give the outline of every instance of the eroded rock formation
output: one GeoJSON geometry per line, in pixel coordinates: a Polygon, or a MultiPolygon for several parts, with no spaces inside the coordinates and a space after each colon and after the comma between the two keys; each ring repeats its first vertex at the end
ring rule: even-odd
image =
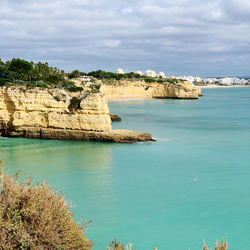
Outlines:
{"type": "Polygon", "coordinates": [[[121,80],[123,81],[118,81],[110,83],[105,83],[101,84],[101,92],[105,94],[109,98],[116,97],[139,98],[169,98],[190,99],[197,99],[201,94],[200,89],[194,86],[194,85],[187,81],[176,83],[145,83],[144,81],[138,82],[140,81],[129,81],[121,80]]]}
{"type": "Polygon", "coordinates": [[[114,114],[110,114],[111,121],[114,122],[121,121],[121,117],[119,117],[119,116],[114,114]]]}
{"type": "Polygon", "coordinates": [[[51,139],[80,140],[93,141],[124,142],[149,141],[153,139],[150,134],[124,130],[112,130],[108,106],[105,96],[101,93],[83,93],[76,98],[71,96],[67,91],[42,89],[38,88],[30,89],[19,87],[0,87],[0,135],[7,136],[32,138],[51,139]]]}

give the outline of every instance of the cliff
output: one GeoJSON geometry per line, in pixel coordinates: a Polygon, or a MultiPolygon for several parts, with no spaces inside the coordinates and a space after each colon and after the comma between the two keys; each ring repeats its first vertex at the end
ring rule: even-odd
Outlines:
{"type": "Polygon", "coordinates": [[[192,84],[186,81],[177,83],[147,83],[143,81],[139,82],[140,81],[127,81],[124,80],[120,81],[115,81],[111,83],[105,83],[101,84],[100,91],[105,94],[109,98],[115,97],[120,98],[118,97],[137,98],[170,98],[191,99],[197,99],[201,94],[200,89],[196,87],[192,84]]]}
{"type": "Polygon", "coordinates": [[[24,87],[0,87],[0,134],[4,136],[23,137],[30,138],[51,139],[80,140],[94,141],[125,142],[148,141],[153,139],[150,134],[124,130],[111,130],[111,121],[107,102],[105,96],[101,93],[78,93],[78,95],[69,93],[63,90],[55,89],[50,90],[41,88],[27,89],[24,87]]]}

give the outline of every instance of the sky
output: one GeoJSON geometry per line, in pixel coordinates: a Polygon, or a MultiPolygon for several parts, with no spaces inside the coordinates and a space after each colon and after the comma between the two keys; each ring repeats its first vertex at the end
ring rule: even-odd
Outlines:
{"type": "Polygon", "coordinates": [[[22,58],[33,62],[41,61],[65,70],[67,72],[77,69],[84,72],[100,69],[114,72],[116,68],[123,68],[125,72],[151,69],[157,72],[163,71],[168,76],[192,75],[197,76],[250,76],[250,0],[145,0],[141,1],[129,0],[0,0],[0,58],[5,61],[14,58],[22,58]]]}

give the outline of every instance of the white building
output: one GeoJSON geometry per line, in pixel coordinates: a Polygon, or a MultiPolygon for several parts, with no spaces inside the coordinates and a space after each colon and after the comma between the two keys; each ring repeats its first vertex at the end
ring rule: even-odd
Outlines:
{"type": "Polygon", "coordinates": [[[146,70],[145,75],[151,77],[156,77],[157,76],[155,71],[151,70],[146,70]]]}
{"type": "Polygon", "coordinates": [[[243,78],[230,77],[218,78],[205,78],[189,76],[181,76],[176,78],[181,79],[183,79],[188,81],[192,83],[199,84],[203,84],[201,85],[208,84],[212,84],[229,85],[233,85],[237,84],[242,85],[248,84],[248,81],[250,81],[243,78]]]}
{"type": "Polygon", "coordinates": [[[243,85],[247,84],[247,80],[239,78],[233,77],[234,78],[230,78],[226,77],[228,78],[222,78],[218,80],[220,84],[227,85],[232,85],[236,84],[243,85]]]}
{"type": "Polygon", "coordinates": [[[159,72],[158,74],[158,78],[159,77],[165,78],[165,76],[164,72],[159,72]]]}
{"type": "Polygon", "coordinates": [[[121,68],[117,68],[115,72],[115,73],[120,74],[124,74],[124,70],[121,68]]]}

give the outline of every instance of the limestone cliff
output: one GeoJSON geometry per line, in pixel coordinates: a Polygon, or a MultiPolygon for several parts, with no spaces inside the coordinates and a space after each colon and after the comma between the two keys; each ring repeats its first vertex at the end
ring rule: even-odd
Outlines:
{"type": "Polygon", "coordinates": [[[136,134],[131,131],[115,131],[111,130],[111,121],[107,102],[105,96],[101,93],[82,93],[76,99],[77,108],[70,108],[70,103],[74,100],[70,94],[65,91],[54,89],[53,90],[34,88],[35,89],[28,89],[20,87],[0,87],[0,134],[4,136],[10,136],[32,138],[55,139],[84,140],[100,141],[123,142],[131,142],[148,140],[152,140],[151,135],[142,133],[136,134]]]}
{"type": "Polygon", "coordinates": [[[200,90],[190,83],[186,81],[173,84],[174,83],[147,83],[143,81],[139,82],[133,81],[126,81],[117,81],[110,83],[105,83],[101,84],[100,91],[105,94],[109,98],[116,97],[139,98],[170,98],[191,99],[197,99],[201,95],[200,90]]]}

